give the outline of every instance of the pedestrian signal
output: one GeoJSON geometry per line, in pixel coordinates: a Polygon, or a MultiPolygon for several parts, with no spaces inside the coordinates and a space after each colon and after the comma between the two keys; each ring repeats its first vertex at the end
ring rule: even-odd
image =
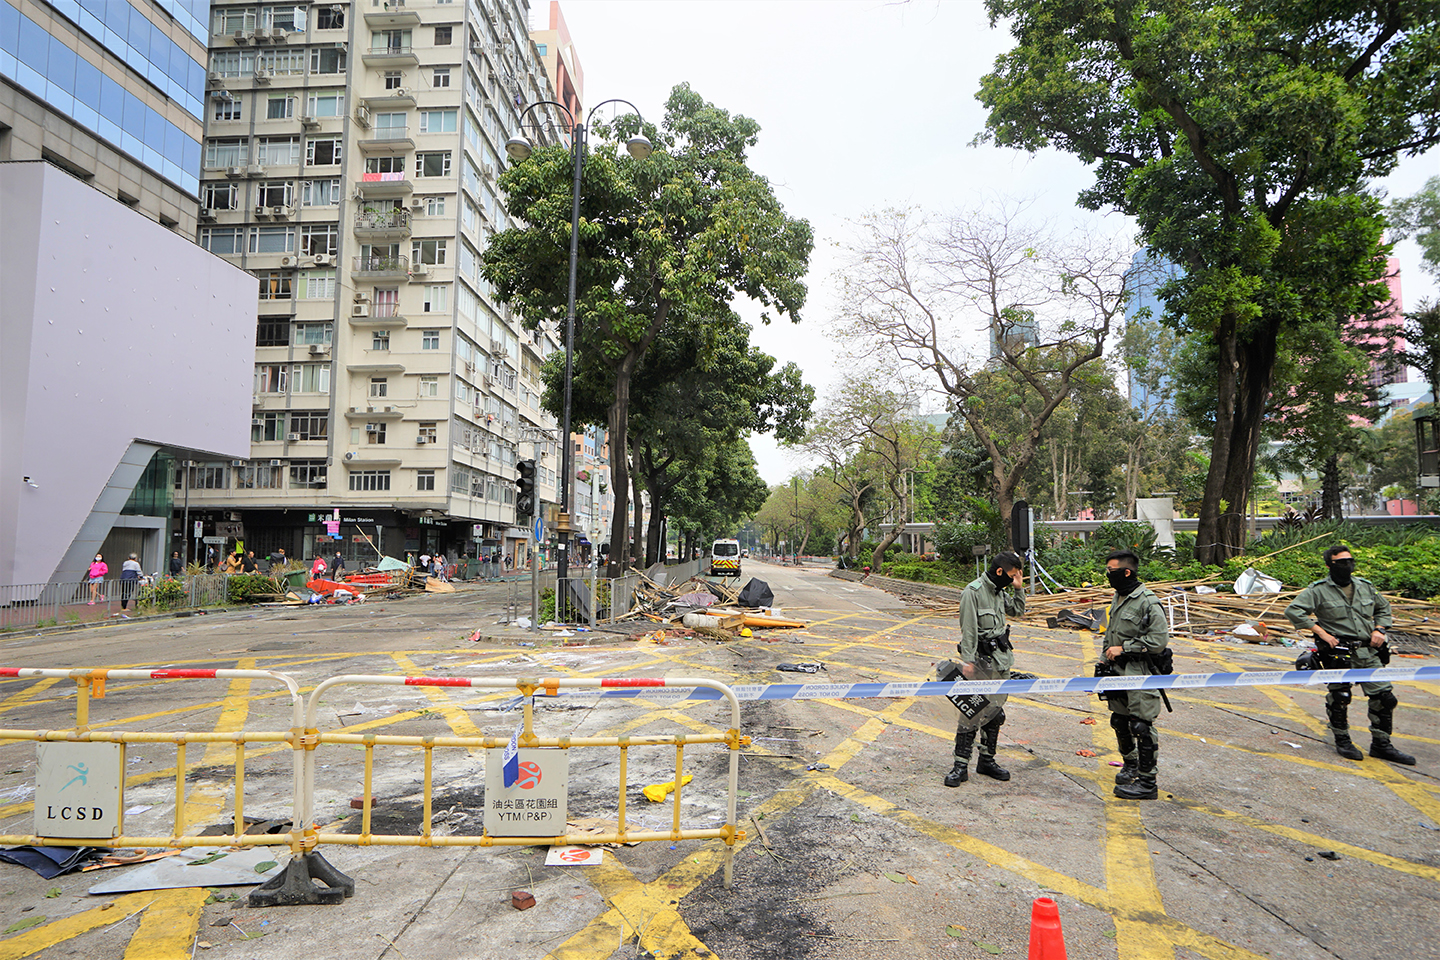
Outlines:
{"type": "Polygon", "coordinates": [[[534,459],[518,461],[516,465],[517,476],[516,481],[517,492],[515,504],[517,517],[527,517],[534,514],[536,505],[535,488],[536,464],[534,459]]]}

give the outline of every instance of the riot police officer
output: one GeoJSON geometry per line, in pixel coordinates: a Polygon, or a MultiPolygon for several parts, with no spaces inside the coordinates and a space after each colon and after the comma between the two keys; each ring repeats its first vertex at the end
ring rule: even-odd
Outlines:
{"type": "MultiPolygon", "coordinates": [[[[1366,579],[1354,575],[1354,559],[1348,547],[1336,544],[1322,554],[1330,575],[1314,582],[1300,592],[1284,613],[1298,630],[1308,629],[1316,638],[1318,663],[1324,668],[1374,669],[1389,660],[1385,629],[1394,624],[1388,600],[1366,579]]],[[[1389,682],[1365,682],[1360,685],[1367,696],[1371,741],[1370,756],[1405,765],[1415,765],[1415,758],[1395,748],[1391,741],[1393,713],[1398,701],[1389,682]]],[[[1327,715],[1337,754],[1350,760],[1363,760],[1363,755],[1349,736],[1348,709],[1352,696],[1352,683],[1331,683],[1326,698],[1327,715]]]]}
{"type": "MultiPolygon", "coordinates": [[[[987,572],[967,585],[962,595],[960,607],[961,640],[957,648],[961,658],[960,669],[964,679],[1007,679],[1014,664],[1013,648],[1010,641],[1007,616],[1022,616],[1026,606],[1023,590],[1022,559],[1014,552],[1003,552],[990,563],[987,572]]],[[[944,778],[945,787],[957,787],[969,779],[968,764],[977,731],[972,719],[981,719],[979,757],[974,772],[1002,781],[1009,781],[1011,774],[995,761],[999,731],[1005,720],[1004,710],[1000,708],[987,717],[969,718],[963,711],[957,724],[953,768],[944,778]]]]}
{"type": "MultiPolygon", "coordinates": [[[[1169,673],[1168,626],[1164,611],[1158,599],[1138,578],[1139,556],[1128,550],[1116,550],[1106,558],[1107,580],[1115,591],[1109,610],[1105,635],[1105,657],[1114,675],[1125,675],[1169,673]]],[[[1114,795],[1123,799],[1145,800],[1157,798],[1158,736],[1154,725],[1163,699],[1157,691],[1112,691],[1104,695],[1111,711],[1110,723],[1125,764],[1115,777],[1114,795]]]]}

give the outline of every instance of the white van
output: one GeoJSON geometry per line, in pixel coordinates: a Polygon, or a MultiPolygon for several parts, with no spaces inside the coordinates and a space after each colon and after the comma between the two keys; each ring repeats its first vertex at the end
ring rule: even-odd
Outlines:
{"type": "Polygon", "coordinates": [[[739,577],[741,568],[739,541],[734,539],[720,539],[713,541],[710,562],[710,575],[726,577],[732,576],[739,577]]]}

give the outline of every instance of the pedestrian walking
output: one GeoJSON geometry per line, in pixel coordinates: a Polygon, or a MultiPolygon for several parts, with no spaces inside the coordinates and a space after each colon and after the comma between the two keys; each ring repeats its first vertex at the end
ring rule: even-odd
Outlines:
{"type": "MultiPolygon", "coordinates": [[[[1317,640],[1309,665],[1321,669],[1375,669],[1390,661],[1386,631],[1394,624],[1390,604],[1371,582],[1354,574],[1354,559],[1349,548],[1337,543],[1322,554],[1329,575],[1306,586],[1287,607],[1285,615],[1297,629],[1310,631],[1317,640]]],[[[1393,715],[1398,702],[1390,682],[1364,682],[1360,685],[1368,700],[1368,715],[1371,737],[1370,756],[1403,765],[1415,765],[1416,758],[1397,749],[1392,743],[1393,715]]],[[[1348,716],[1353,687],[1352,683],[1330,683],[1326,699],[1327,719],[1338,755],[1358,762],[1365,757],[1350,738],[1348,716]]]]}
{"type": "MultiPolygon", "coordinates": [[[[1106,558],[1107,580],[1115,592],[1108,612],[1103,663],[1097,667],[1097,675],[1139,675],[1171,673],[1171,654],[1168,647],[1168,624],[1163,607],[1155,596],[1138,578],[1139,557],[1129,550],[1117,550],[1106,558]]],[[[1115,777],[1114,795],[1123,799],[1155,799],[1158,795],[1158,736],[1155,726],[1164,697],[1158,692],[1131,690],[1104,693],[1111,712],[1110,720],[1124,764],[1115,777]]]]}
{"type": "Polygon", "coordinates": [[[331,576],[338,580],[340,576],[346,569],[346,563],[340,551],[336,549],[330,566],[331,576]]]}
{"type": "Polygon", "coordinates": [[[447,580],[447,562],[444,554],[439,554],[434,559],[435,577],[443,582],[447,580]]]}
{"type": "Polygon", "coordinates": [[[420,570],[428,575],[432,573],[431,562],[431,555],[427,552],[423,552],[419,558],[419,566],[420,570]]]}
{"type": "MultiPolygon", "coordinates": [[[[967,585],[962,594],[960,609],[961,639],[957,647],[961,660],[960,673],[966,679],[1008,679],[1015,662],[1007,616],[1023,616],[1026,606],[1023,590],[1022,559],[1012,551],[998,554],[985,573],[967,585]]],[[[991,702],[970,715],[962,707],[956,730],[952,770],[944,777],[944,786],[954,788],[969,780],[969,759],[978,731],[980,742],[975,773],[1001,781],[1011,780],[1011,774],[997,763],[995,756],[1000,728],[1006,720],[1003,706],[991,702]]]]}
{"type": "Polygon", "coordinates": [[[179,551],[173,551],[168,564],[169,575],[173,578],[178,578],[183,574],[184,568],[184,564],[179,551]]]}
{"type": "Polygon", "coordinates": [[[106,575],[108,571],[108,565],[104,562],[102,554],[97,554],[87,570],[87,578],[90,585],[91,598],[88,605],[95,605],[100,596],[100,592],[106,575]]]}
{"type": "Polygon", "coordinates": [[[242,558],[241,565],[241,569],[243,573],[250,574],[258,572],[259,567],[253,550],[249,550],[242,558]]]}
{"type": "Polygon", "coordinates": [[[310,580],[318,580],[324,578],[327,570],[327,566],[323,557],[317,554],[311,566],[310,575],[310,580]]]}
{"type": "Polygon", "coordinates": [[[207,572],[216,572],[216,567],[218,556],[214,546],[212,545],[207,547],[205,564],[207,572]]]}
{"type": "Polygon", "coordinates": [[[122,611],[128,610],[128,604],[135,594],[136,588],[142,575],[142,568],[135,553],[131,553],[123,563],[120,577],[121,583],[121,601],[122,611]]]}

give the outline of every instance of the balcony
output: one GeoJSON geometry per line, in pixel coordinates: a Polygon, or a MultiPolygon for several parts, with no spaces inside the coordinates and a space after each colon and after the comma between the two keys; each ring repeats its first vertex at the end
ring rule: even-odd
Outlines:
{"type": "Polygon", "coordinates": [[[413,192],[413,183],[402,173],[363,173],[357,184],[357,189],[364,198],[383,198],[407,196],[413,192]]]}
{"type": "Polygon", "coordinates": [[[407,239],[411,236],[411,215],[409,211],[401,208],[370,208],[362,207],[356,211],[354,227],[355,235],[359,238],[368,240],[391,241],[407,239]]]}
{"type": "Polygon", "coordinates": [[[398,304],[392,303],[379,303],[373,304],[363,299],[352,304],[351,314],[349,319],[351,326],[358,327],[382,329],[404,329],[407,325],[407,318],[400,314],[398,304]]]}
{"type": "Polygon", "coordinates": [[[418,58],[409,44],[392,43],[387,45],[378,45],[362,51],[362,61],[366,67],[399,69],[418,67],[418,58]]]}
{"type": "Polygon", "coordinates": [[[400,28],[416,26],[421,22],[417,12],[407,9],[404,0],[388,0],[383,5],[383,9],[375,11],[366,11],[364,17],[367,26],[373,29],[378,28],[400,28]]]}
{"type": "Polygon", "coordinates": [[[400,421],[405,414],[398,407],[385,403],[385,398],[374,398],[374,402],[362,407],[350,407],[344,415],[347,420],[380,421],[400,421]]]}
{"type": "Polygon", "coordinates": [[[369,139],[358,140],[359,149],[365,153],[375,153],[392,154],[402,151],[414,150],[415,145],[405,126],[375,127],[369,139]]]}
{"type": "Polygon", "coordinates": [[[352,262],[353,275],[357,278],[380,279],[401,279],[407,277],[409,272],[408,258],[404,256],[355,256],[352,262]]]}
{"type": "Polygon", "coordinates": [[[412,92],[404,88],[391,88],[380,94],[365,97],[363,102],[366,107],[374,112],[383,112],[389,110],[396,110],[416,107],[416,101],[412,92]]]}

